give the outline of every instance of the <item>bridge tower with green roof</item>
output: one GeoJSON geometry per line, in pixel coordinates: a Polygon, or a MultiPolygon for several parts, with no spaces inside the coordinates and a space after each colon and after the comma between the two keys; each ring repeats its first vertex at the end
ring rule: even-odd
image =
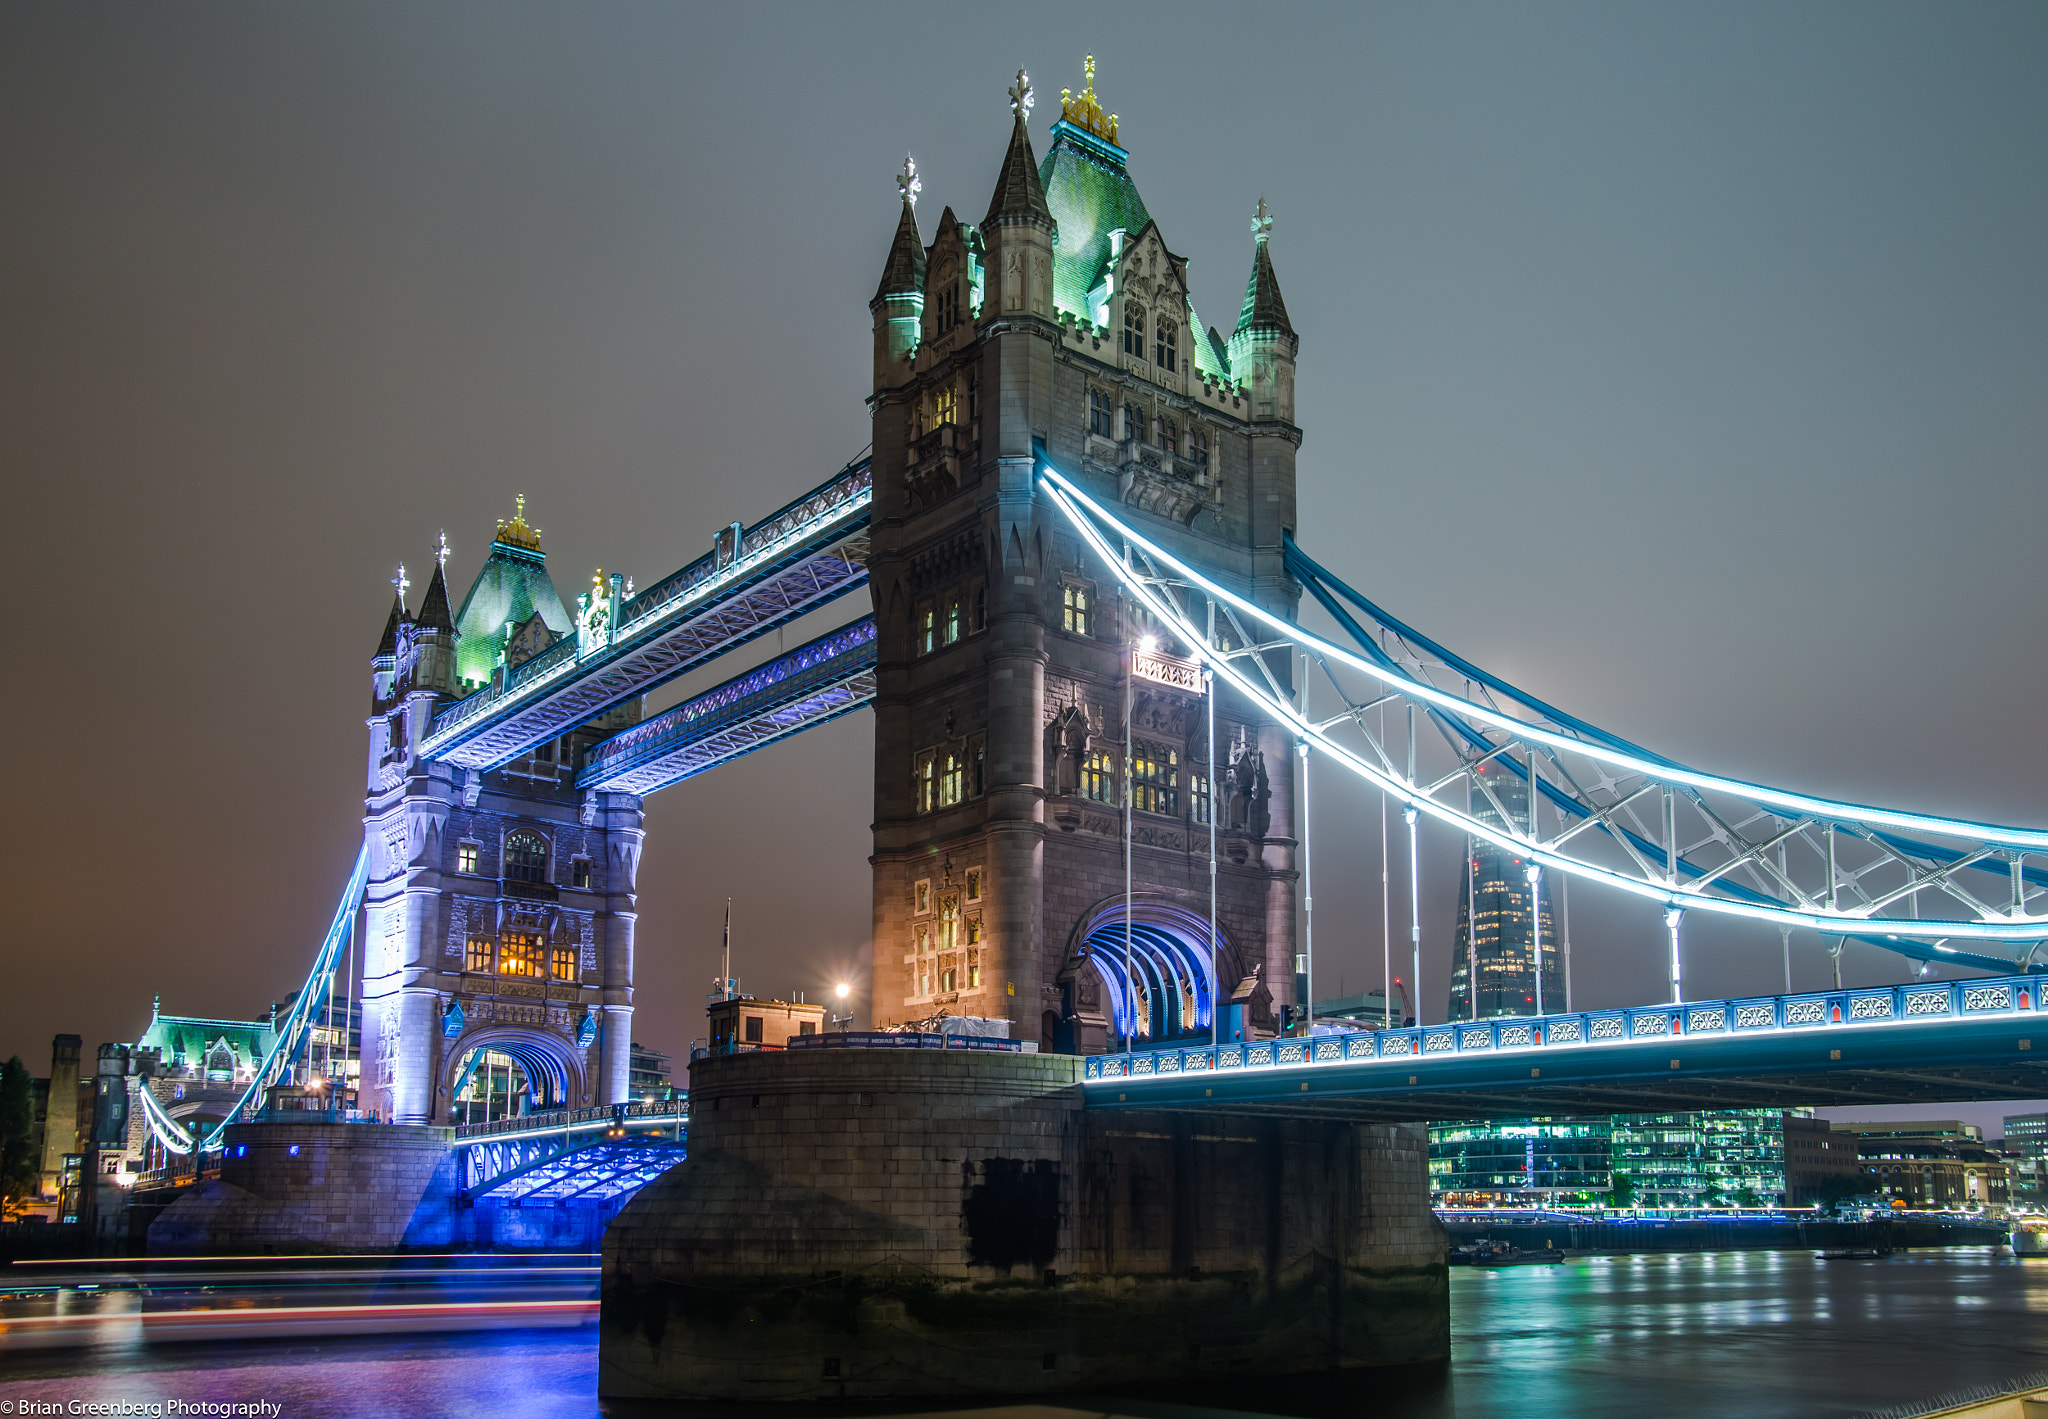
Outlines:
{"type": "Polygon", "coordinates": [[[1299,594],[1282,567],[1282,534],[1295,523],[1294,335],[1268,248],[1271,221],[1259,199],[1249,280],[1231,333],[1203,326],[1190,300],[1188,261],[1172,251],[1134,183],[1118,120],[1096,100],[1091,57],[1085,91],[1065,94],[1042,162],[1033,152],[1030,81],[1021,72],[1010,93],[1013,121],[988,209],[977,224],[944,209],[926,246],[914,206],[924,179],[906,162],[899,220],[874,297],[872,590],[879,624],[874,817],[874,1017],[880,1025],[958,1016],[999,1020],[1043,1048],[1086,1052],[1211,1030],[1209,816],[1218,815],[1219,994],[1241,993],[1255,1031],[1271,1031],[1293,991],[1296,888],[1292,742],[1281,729],[1227,696],[1218,702],[1212,749],[1201,695],[1143,676],[1132,678],[1128,763],[1124,699],[1136,651],[1151,630],[1036,488],[1036,451],[1224,583],[1291,617],[1299,594]],[[1125,814],[1131,842],[1131,923],[1125,928],[1125,814]]]}

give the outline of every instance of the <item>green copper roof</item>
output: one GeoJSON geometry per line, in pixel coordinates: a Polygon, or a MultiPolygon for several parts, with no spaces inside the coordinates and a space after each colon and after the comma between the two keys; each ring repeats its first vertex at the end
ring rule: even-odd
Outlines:
{"type": "Polygon", "coordinates": [[[1064,121],[1052,125],[1053,142],[1039,170],[1045,199],[1058,230],[1054,264],[1055,308],[1092,319],[1087,296],[1100,280],[1110,258],[1110,232],[1119,228],[1134,236],[1152,220],[1126,169],[1126,151],[1064,121]]]}
{"type": "Polygon", "coordinates": [[[250,1068],[261,1061],[275,1042],[276,1034],[267,1022],[218,1020],[203,1018],[158,1015],[137,1043],[140,1048],[160,1048],[165,1064],[205,1067],[207,1052],[224,1039],[235,1058],[235,1068],[250,1068]]]}
{"type": "Polygon", "coordinates": [[[1239,334],[1253,331],[1264,331],[1295,334],[1287,313],[1264,237],[1256,240],[1254,262],[1235,332],[1239,334]]]}
{"type": "Polygon", "coordinates": [[[571,632],[572,620],[545,569],[545,554],[495,541],[455,620],[457,633],[456,678],[471,685],[490,682],[510,627],[518,627],[538,612],[547,628],[559,635],[571,632]]]}
{"type": "Polygon", "coordinates": [[[901,216],[874,300],[879,301],[891,295],[908,294],[922,294],[925,282],[926,256],[918,231],[912,204],[907,198],[902,205],[901,216]]]}

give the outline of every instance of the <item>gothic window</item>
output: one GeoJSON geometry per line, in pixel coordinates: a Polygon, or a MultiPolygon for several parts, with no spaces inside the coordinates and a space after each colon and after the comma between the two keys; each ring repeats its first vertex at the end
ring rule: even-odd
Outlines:
{"type": "Polygon", "coordinates": [[[948,807],[958,804],[963,797],[964,765],[958,753],[949,749],[944,756],[943,768],[939,776],[938,807],[948,807]]]}
{"type": "Polygon", "coordinates": [[[457,856],[457,870],[461,873],[474,875],[478,873],[480,845],[472,842],[463,842],[458,845],[457,856]]]}
{"type": "Polygon", "coordinates": [[[949,282],[937,294],[937,331],[941,336],[949,332],[958,324],[958,300],[957,283],[949,282]]]}
{"type": "MultiPolygon", "coordinates": [[[[967,956],[967,990],[979,990],[981,984],[981,964],[979,951],[968,951],[967,956]]],[[[979,939],[977,933],[973,939],[979,939]]]]}
{"type": "Polygon", "coordinates": [[[572,886],[579,889],[588,889],[591,885],[591,861],[587,858],[572,858],[571,877],[572,886]]]}
{"type": "Polygon", "coordinates": [[[920,813],[931,812],[936,805],[936,772],[935,755],[928,751],[918,757],[915,768],[915,791],[917,804],[916,811],[920,813]]]}
{"type": "Polygon", "coordinates": [[[931,884],[929,879],[920,879],[915,884],[913,893],[914,913],[918,915],[928,914],[931,909],[931,884]]]}
{"type": "Polygon", "coordinates": [[[979,396],[980,374],[978,367],[971,367],[967,372],[965,381],[966,387],[967,418],[970,425],[977,425],[980,417],[980,400],[979,396]]]}
{"type": "Polygon", "coordinates": [[[969,919],[966,925],[966,945],[978,945],[982,940],[982,923],[980,917],[974,917],[969,919]]]}
{"type": "Polygon", "coordinates": [[[1133,402],[1127,402],[1124,407],[1125,438],[1144,441],[1147,430],[1148,418],[1143,406],[1133,402]]]}
{"type": "Polygon", "coordinates": [[[949,383],[935,392],[933,404],[933,427],[957,423],[957,399],[955,387],[949,383]]]}
{"type": "Polygon", "coordinates": [[[535,978],[543,975],[544,946],[540,935],[530,932],[506,932],[499,955],[499,973],[510,976],[535,978]]]}
{"type": "Polygon", "coordinates": [[[1191,772],[1189,778],[1189,789],[1190,805],[1193,821],[1200,824],[1207,824],[1210,820],[1210,791],[1207,773],[1191,772]]]}
{"type": "Polygon", "coordinates": [[[1113,439],[1114,414],[1112,402],[1108,393],[1100,389],[1089,388],[1089,433],[1113,439]]]}
{"type": "Polygon", "coordinates": [[[959,912],[959,899],[956,893],[947,893],[942,898],[940,906],[938,942],[938,950],[950,950],[958,944],[959,912]]]}
{"type": "Polygon", "coordinates": [[[471,936],[467,939],[466,948],[465,969],[472,972],[490,972],[493,967],[493,944],[489,936],[471,936]]]}
{"type": "Polygon", "coordinates": [[[517,830],[505,839],[505,857],[504,874],[507,880],[531,883],[545,883],[548,877],[548,844],[539,834],[517,830]]]}
{"type": "Polygon", "coordinates": [[[1142,361],[1145,356],[1144,325],[1145,319],[1142,311],[1133,307],[1127,307],[1124,315],[1123,352],[1142,361]]]}
{"type": "Polygon", "coordinates": [[[976,735],[969,740],[967,755],[968,761],[968,777],[967,792],[969,796],[979,798],[986,792],[986,753],[985,736],[976,735]]]}
{"type": "Polygon", "coordinates": [[[916,641],[918,653],[930,653],[937,648],[937,613],[933,604],[928,602],[919,604],[916,614],[916,641]]]}
{"type": "Polygon", "coordinates": [[[1172,419],[1162,417],[1159,421],[1159,446],[1167,452],[1175,454],[1179,453],[1179,433],[1177,423],[1172,419]]]}
{"type": "Polygon", "coordinates": [[[1063,629],[1069,633],[1084,636],[1090,635],[1090,588],[1084,583],[1070,581],[1064,585],[1062,603],[1063,616],[1062,621],[1063,629]]]}
{"type": "Polygon", "coordinates": [[[960,593],[951,593],[946,599],[946,610],[944,626],[944,643],[949,645],[958,641],[963,633],[964,607],[960,593]]]}
{"type": "Polygon", "coordinates": [[[1209,445],[1206,430],[1199,425],[1191,424],[1189,431],[1189,456],[1204,473],[1209,468],[1209,445]]]}
{"type": "Polygon", "coordinates": [[[1099,802],[1110,803],[1115,801],[1116,768],[1112,755],[1106,751],[1094,750],[1087,753],[1083,760],[1080,774],[1082,797],[1099,802]]]}
{"type": "Polygon", "coordinates": [[[554,760],[554,741],[548,741],[535,746],[532,752],[533,758],[538,762],[551,764],[554,760]]]}
{"type": "Polygon", "coordinates": [[[971,590],[970,597],[969,630],[974,634],[986,629],[986,583],[976,583],[971,590]]]}
{"type": "Polygon", "coordinates": [[[1178,815],[1178,753],[1174,749],[1138,739],[1133,746],[1132,781],[1133,806],[1142,811],[1170,816],[1178,815]]]}
{"type": "Polygon", "coordinates": [[[965,874],[965,896],[967,901],[972,902],[981,900],[983,893],[983,869],[978,866],[968,868],[965,874]]]}
{"type": "Polygon", "coordinates": [[[563,980],[572,980],[576,977],[577,954],[574,948],[557,946],[552,951],[552,970],[555,978],[563,980]]]}
{"type": "Polygon", "coordinates": [[[940,990],[944,992],[951,992],[958,989],[956,968],[951,958],[947,958],[939,974],[940,978],[940,990]]]}
{"type": "Polygon", "coordinates": [[[1166,373],[1177,370],[1177,326],[1171,321],[1160,319],[1155,324],[1155,361],[1166,373]]]}

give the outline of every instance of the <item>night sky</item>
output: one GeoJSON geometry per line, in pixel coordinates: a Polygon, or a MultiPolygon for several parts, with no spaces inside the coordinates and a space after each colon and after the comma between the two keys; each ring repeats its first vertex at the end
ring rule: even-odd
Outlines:
{"type": "MultiPolygon", "coordinates": [[[[2038,5],[1294,6],[932,6],[8,6],[0,9],[0,440],[12,550],[0,1048],[46,1068],[51,1033],[132,1040],[150,1012],[255,1016],[300,981],[360,839],[369,665],[401,558],[418,582],[445,527],[457,600],[520,491],[569,599],[599,564],[649,583],[828,475],[865,446],[872,294],[898,213],[893,173],[915,153],[927,240],[944,206],[980,218],[1009,132],[1006,87],[1021,64],[1037,85],[1036,148],[1091,50],[1145,201],[1190,270],[1200,316],[1228,331],[1244,288],[1256,199],[1272,204],[1274,261],[1298,332],[1303,545],[1389,610],[1555,704],[1694,766],[1818,793],[2014,823],[2048,824],[2040,743],[2048,442],[2048,10],[2038,5]]],[[[700,1033],[725,898],[734,898],[735,969],[749,990],[817,992],[865,974],[872,721],[863,713],[652,799],[640,899],[637,1039],[678,1052],[700,1033]]],[[[1318,971],[1330,994],[1379,983],[1378,798],[1317,779],[1318,971]]],[[[1574,893],[1575,1004],[1657,1000],[1665,969],[1655,908],[1600,903],[1574,893]]],[[[1687,989],[1704,997],[1771,988],[1781,977],[1777,933],[1688,925],[1687,989]]],[[[1424,865],[1425,1009],[1441,1015],[1457,884],[1449,838],[1424,865]]],[[[1851,945],[1851,982],[1903,980],[1903,960],[1851,945]]],[[[1819,938],[1794,936],[1798,984],[1826,979],[1819,938]]],[[[788,644],[860,612],[864,597],[790,630],[788,644]]],[[[742,669],[735,658],[656,701],[742,669]]]]}

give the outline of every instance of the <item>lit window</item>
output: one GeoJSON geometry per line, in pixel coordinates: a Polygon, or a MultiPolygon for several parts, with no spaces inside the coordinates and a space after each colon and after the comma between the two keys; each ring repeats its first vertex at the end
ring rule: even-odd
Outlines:
{"type": "Polygon", "coordinates": [[[1208,776],[1204,773],[1191,773],[1189,777],[1189,786],[1190,806],[1193,819],[1196,823],[1207,824],[1210,820],[1210,793],[1208,776]]]}
{"type": "Polygon", "coordinates": [[[971,950],[967,955],[967,989],[973,990],[979,989],[981,984],[981,973],[980,952],[971,950]]]}
{"type": "Polygon", "coordinates": [[[1091,388],[1089,392],[1089,432],[1105,438],[1113,438],[1114,411],[1111,399],[1107,391],[1091,388]]]}
{"type": "Polygon", "coordinates": [[[1123,351],[1141,360],[1145,357],[1144,325],[1144,313],[1136,308],[1127,307],[1125,311],[1123,338],[1123,351]]]}
{"type": "Polygon", "coordinates": [[[552,952],[553,975],[558,979],[571,980],[575,978],[577,969],[576,952],[573,947],[555,947],[552,952]]]}
{"type": "Polygon", "coordinates": [[[518,831],[507,837],[505,845],[505,877],[509,880],[533,883],[544,883],[547,879],[547,859],[548,849],[546,841],[536,833],[518,831]]]}
{"type": "Polygon", "coordinates": [[[466,874],[476,874],[479,869],[479,844],[464,842],[458,846],[457,871],[466,874]]]}
{"type": "Polygon", "coordinates": [[[920,879],[915,883],[913,895],[915,914],[922,915],[929,913],[931,909],[931,885],[929,879],[920,879]]]}
{"type": "Polygon", "coordinates": [[[933,427],[957,423],[957,398],[955,386],[948,384],[935,392],[933,404],[933,427]]]}
{"type": "Polygon", "coordinates": [[[983,869],[977,866],[969,868],[965,875],[965,898],[970,901],[979,901],[982,896],[983,869]]]}
{"type": "Polygon", "coordinates": [[[1159,320],[1155,329],[1155,361],[1164,371],[1171,372],[1177,370],[1177,326],[1171,321],[1159,320]]]}
{"type": "Polygon", "coordinates": [[[572,860],[572,885],[579,889],[588,889],[591,884],[591,861],[586,858],[577,858],[572,860]]]}
{"type": "Polygon", "coordinates": [[[517,932],[506,932],[499,955],[499,973],[510,976],[525,977],[539,977],[543,974],[544,946],[541,937],[537,933],[517,932]]]}
{"type": "Polygon", "coordinates": [[[917,646],[919,653],[930,653],[937,647],[937,617],[935,607],[930,603],[922,603],[917,610],[917,646]]]}
{"type": "Polygon", "coordinates": [[[1134,806],[1139,810],[1169,816],[1178,815],[1178,755],[1176,750],[1139,740],[1133,746],[1132,793],[1134,806]]]}
{"type": "Polygon", "coordinates": [[[940,971],[940,990],[948,992],[957,990],[956,977],[956,969],[949,957],[947,962],[940,971]]]}
{"type": "Polygon", "coordinates": [[[944,630],[944,642],[949,645],[958,641],[963,633],[964,608],[962,599],[957,593],[947,597],[944,630]]]}
{"type": "Polygon", "coordinates": [[[488,936],[472,936],[467,939],[465,969],[472,972],[490,972],[492,968],[493,944],[488,936]]]}
{"type": "Polygon", "coordinates": [[[1081,770],[1081,784],[1082,796],[1090,800],[1107,803],[1114,802],[1116,773],[1113,757],[1107,751],[1095,750],[1085,756],[1081,770]]]}
{"type": "Polygon", "coordinates": [[[935,756],[928,752],[918,757],[915,770],[916,813],[931,812],[936,805],[936,771],[935,756]]]}
{"type": "Polygon", "coordinates": [[[958,944],[959,902],[957,894],[948,893],[941,900],[939,917],[938,946],[939,950],[949,950],[958,944]]]}
{"type": "Polygon", "coordinates": [[[1063,629],[1069,633],[1085,636],[1090,634],[1090,602],[1089,589],[1086,585],[1070,582],[1063,587],[1063,629]]]}
{"type": "Polygon", "coordinates": [[[966,928],[966,945],[978,945],[982,939],[982,923],[980,917],[973,917],[968,920],[966,928]]]}
{"type": "Polygon", "coordinates": [[[943,769],[939,777],[938,806],[945,807],[958,804],[962,800],[964,775],[961,759],[956,753],[950,751],[945,755],[943,769]]]}

